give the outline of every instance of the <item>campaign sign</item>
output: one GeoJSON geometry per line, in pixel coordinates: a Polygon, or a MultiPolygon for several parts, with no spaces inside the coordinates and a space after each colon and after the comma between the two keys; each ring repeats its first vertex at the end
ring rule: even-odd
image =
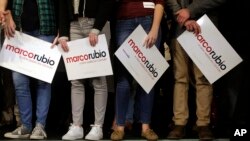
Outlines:
{"type": "Polygon", "coordinates": [[[228,72],[242,61],[242,59],[223,36],[212,22],[208,17],[207,15],[204,15],[196,22],[200,25],[201,29],[201,33],[197,35],[192,32],[186,31],[183,32],[177,39],[178,41],[192,60],[197,66],[208,80],[211,84],[213,83],[228,72]]]}
{"type": "Polygon", "coordinates": [[[106,38],[104,34],[102,34],[98,36],[98,43],[94,47],[90,45],[88,36],[87,38],[85,38],[76,40],[68,42],[69,52],[63,52],[59,44],[59,46],[60,50],[62,54],[67,73],[68,80],[74,80],[88,78],[97,77],[102,76],[113,75],[109,52],[106,38]]]}
{"type": "Polygon", "coordinates": [[[162,55],[156,47],[155,45],[149,49],[142,45],[147,35],[141,25],[139,25],[122,44],[115,53],[117,57],[130,73],[134,78],[148,94],[158,80],[166,70],[169,66],[169,65],[162,55]]]}
{"type": "Polygon", "coordinates": [[[4,67],[11,70],[21,73],[26,75],[46,82],[51,83],[54,77],[55,72],[57,68],[61,55],[60,51],[56,48],[51,49],[51,43],[42,40],[20,32],[16,31],[14,37],[9,39],[6,38],[3,44],[0,54],[0,66],[4,67]]]}

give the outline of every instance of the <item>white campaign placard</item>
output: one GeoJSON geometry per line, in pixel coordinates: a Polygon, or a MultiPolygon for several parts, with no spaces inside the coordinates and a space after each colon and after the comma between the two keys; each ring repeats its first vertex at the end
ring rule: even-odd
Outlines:
{"type": "Polygon", "coordinates": [[[134,78],[147,93],[149,93],[152,88],[169,66],[169,65],[157,48],[154,46],[150,48],[143,47],[143,43],[147,35],[141,25],[139,25],[122,44],[115,53],[116,56],[131,74],[134,78]]]}
{"type": "Polygon", "coordinates": [[[8,39],[6,38],[2,47],[0,55],[0,66],[4,67],[9,69],[26,75],[46,82],[51,83],[54,77],[55,72],[57,68],[61,55],[60,51],[56,48],[51,49],[51,43],[44,41],[26,34],[16,31],[15,36],[12,38],[8,39]]]}
{"type": "Polygon", "coordinates": [[[113,75],[113,73],[110,58],[109,51],[106,38],[104,34],[102,34],[98,36],[98,44],[94,47],[91,46],[89,42],[89,38],[85,38],[72,41],[68,42],[69,52],[64,52],[60,49],[62,53],[63,58],[67,73],[68,80],[72,80],[88,78],[97,77],[102,76],[113,75]]]}
{"type": "Polygon", "coordinates": [[[204,15],[196,22],[200,25],[201,29],[201,33],[197,35],[196,35],[192,32],[184,31],[177,39],[189,56],[201,71],[211,84],[213,83],[233,68],[241,62],[242,62],[242,58],[238,55],[232,47],[218,30],[216,27],[208,17],[207,15],[204,15]]]}

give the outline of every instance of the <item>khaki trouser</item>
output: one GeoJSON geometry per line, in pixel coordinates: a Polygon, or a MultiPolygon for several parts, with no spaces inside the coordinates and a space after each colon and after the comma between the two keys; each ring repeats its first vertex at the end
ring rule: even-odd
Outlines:
{"type": "Polygon", "coordinates": [[[213,94],[213,90],[212,86],[197,67],[190,59],[186,53],[180,45],[176,39],[172,43],[173,55],[174,71],[175,83],[174,88],[173,107],[174,115],[173,120],[175,123],[175,125],[186,125],[189,117],[188,99],[189,83],[194,84],[194,88],[196,89],[196,110],[197,120],[196,122],[197,126],[204,126],[209,124],[210,122],[210,117],[211,105],[213,94]]]}

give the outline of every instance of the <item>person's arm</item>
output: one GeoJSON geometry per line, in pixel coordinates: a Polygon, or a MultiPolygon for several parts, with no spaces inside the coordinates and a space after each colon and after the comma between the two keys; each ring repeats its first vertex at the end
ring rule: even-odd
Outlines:
{"type": "Polygon", "coordinates": [[[184,9],[182,7],[178,1],[176,0],[166,0],[166,4],[167,4],[166,8],[169,8],[173,15],[174,20],[178,22],[178,24],[183,25],[183,22],[182,24],[178,21],[181,20],[179,16],[178,18],[178,12],[184,9]]]}
{"type": "Polygon", "coordinates": [[[197,0],[199,1],[195,1],[190,4],[187,8],[188,9],[190,13],[190,17],[193,18],[194,18],[198,15],[200,15],[206,13],[207,11],[217,7],[221,5],[227,1],[228,0],[197,0]]]}
{"type": "Polygon", "coordinates": [[[185,21],[185,22],[183,26],[186,28],[187,31],[194,32],[195,34],[199,34],[201,31],[201,29],[198,23],[194,20],[189,20],[185,21]]]}
{"type": "Polygon", "coordinates": [[[16,26],[11,14],[11,11],[10,10],[6,10],[8,4],[8,0],[1,0],[0,3],[0,21],[2,26],[4,26],[4,31],[5,35],[7,38],[12,37],[14,36],[15,32],[15,30],[16,26]]]}
{"type": "Polygon", "coordinates": [[[181,8],[180,4],[176,1],[178,0],[166,0],[167,8],[171,8],[169,9],[174,13],[175,13],[179,10],[181,9],[181,8]]]}
{"type": "Polygon", "coordinates": [[[7,6],[8,0],[1,0],[0,3],[0,11],[5,11],[5,10],[7,6]]]}
{"type": "Polygon", "coordinates": [[[7,6],[8,1],[6,0],[0,0],[0,23],[2,26],[5,22],[5,10],[7,6]]]}
{"type": "Polygon", "coordinates": [[[200,15],[205,13],[209,10],[213,8],[215,8],[223,4],[226,0],[204,0],[200,1],[195,1],[192,3],[186,8],[184,8],[176,12],[175,14],[177,17],[177,22],[181,25],[183,25],[188,19],[192,19],[194,18],[198,15],[200,15]]]}
{"type": "Polygon", "coordinates": [[[144,45],[148,48],[152,47],[155,43],[157,39],[160,26],[162,17],[163,15],[164,10],[164,6],[161,4],[157,4],[156,3],[153,17],[153,22],[151,28],[151,29],[148,34],[148,35],[145,40],[144,45]]]}
{"type": "Polygon", "coordinates": [[[69,41],[70,24],[71,16],[70,18],[71,12],[70,14],[71,9],[69,9],[71,6],[72,5],[71,0],[59,0],[57,4],[58,4],[58,13],[57,17],[58,23],[58,34],[56,38],[55,38],[53,43],[52,46],[53,48],[58,42],[63,50],[63,51],[68,52],[69,50],[68,46],[67,41],[69,41]]]}
{"type": "Polygon", "coordinates": [[[110,17],[113,7],[114,9],[115,0],[100,0],[98,4],[98,13],[97,13],[93,27],[90,32],[89,35],[89,41],[91,46],[95,46],[98,42],[98,36],[100,32],[110,17]]]}
{"type": "Polygon", "coordinates": [[[185,25],[184,24],[188,19],[190,19],[190,13],[189,9],[185,8],[184,8],[182,9],[181,9],[175,13],[176,17],[176,21],[181,25],[185,25]]]}

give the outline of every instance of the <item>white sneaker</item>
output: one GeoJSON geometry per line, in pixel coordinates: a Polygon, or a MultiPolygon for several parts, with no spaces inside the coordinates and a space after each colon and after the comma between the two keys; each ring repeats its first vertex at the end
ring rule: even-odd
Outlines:
{"type": "Polygon", "coordinates": [[[18,127],[18,128],[11,132],[8,132],[4,134],[4,137],[8,138],[19,139],[26,139],[30,137],[31,130],[30,132],[26,127],[22,125],[23,126],[18,127]]]}
{"type": "Polygon", "coordinates": [[[90,140],[101,140],[103,138],[103,134],[102,127],[101,125],[91,125],[92,129],[90,131],[86,136],[85,139],[90,140]]]}
{"type": "Polygon", "coordinates": [[[40,124],[36,124],[36,127],[34,128],[30,137],[30,139],[38,139],[39,140],[47,138],[47,135],[45,131],[44,130],[44,126],[40,124]]]}
{"type": "Polygon", "coordinates": [[[72,124],[69,128],[69,130],[62,138],[62,140],[73,140],[82,139],[84,135],[84,132],[82,127],[76,126],[72,124]]]}

